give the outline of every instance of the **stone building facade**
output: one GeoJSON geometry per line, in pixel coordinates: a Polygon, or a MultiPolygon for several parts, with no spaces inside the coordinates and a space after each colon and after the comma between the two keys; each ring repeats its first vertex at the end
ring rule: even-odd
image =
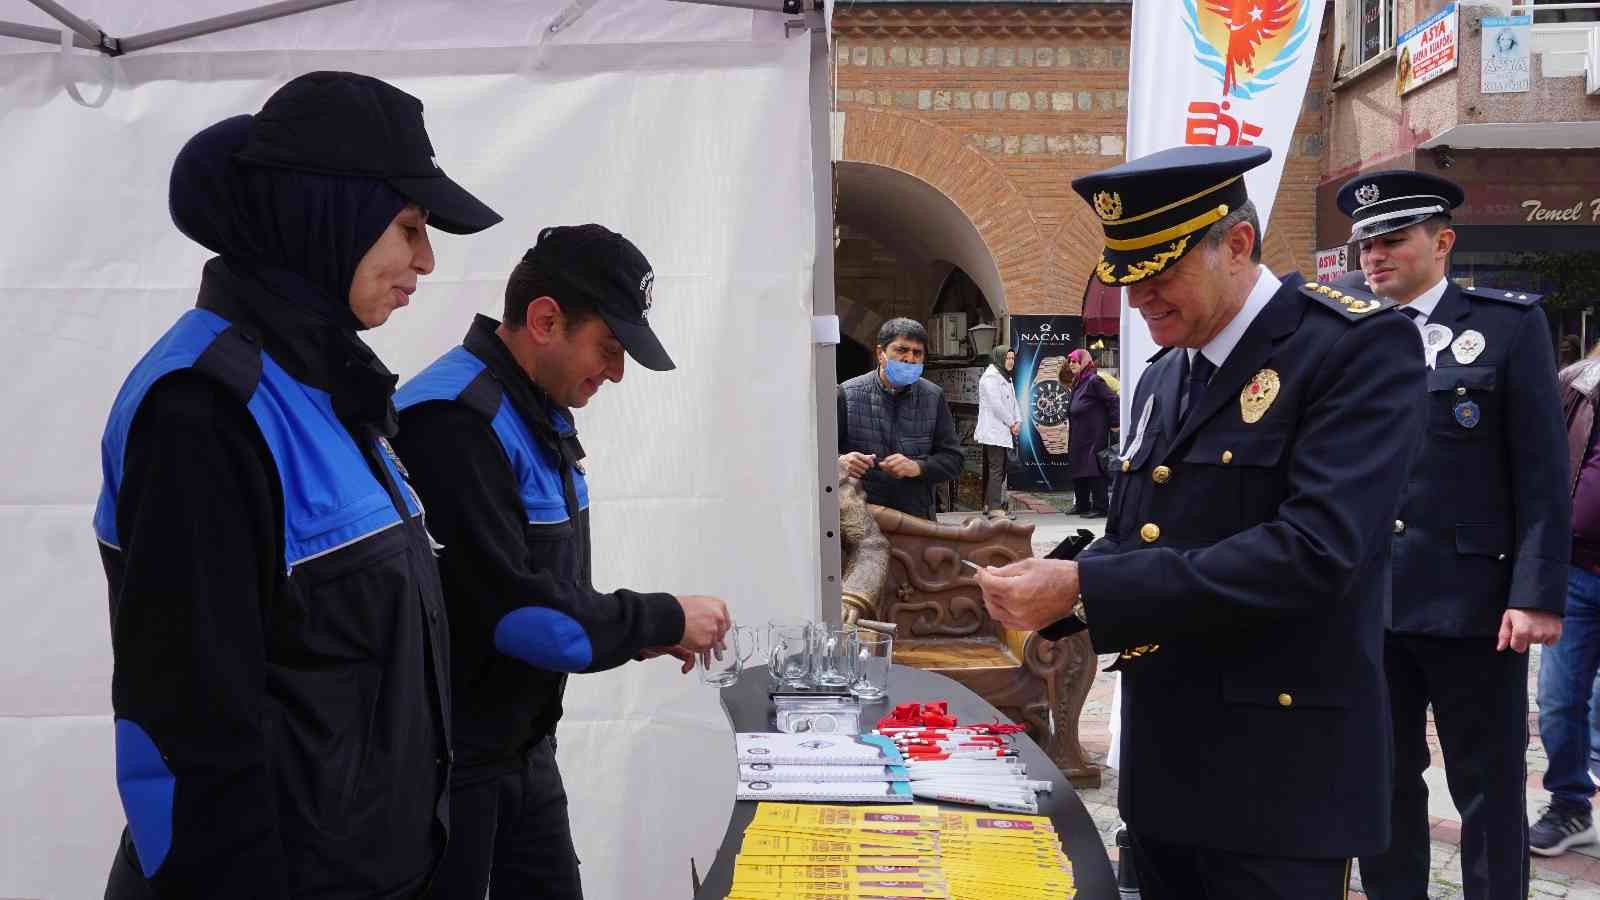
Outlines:
{"type": "MultiPolygon", "coordinates": [[[[838,7],[834,16],[835,129],[840,240],[836,257],[842,324],[845,333],[868,347],[877,324],[890,314],[927,318],[957,269],[976,283],[992,314],[1079,314],[1100,245],[1099,220],[1069,186],[1072,179],[1122,162],[1125,153],[1131,14],[1129,2],[922,4],[860,1],[838,7]]],[[[1326,104],[1330,70],[1328,28],[1325,22],[1313,73],[1264,245],[1264,261],[1276,270],[1314,272],[1316,190],[1324,169],[1326,104]]]]}

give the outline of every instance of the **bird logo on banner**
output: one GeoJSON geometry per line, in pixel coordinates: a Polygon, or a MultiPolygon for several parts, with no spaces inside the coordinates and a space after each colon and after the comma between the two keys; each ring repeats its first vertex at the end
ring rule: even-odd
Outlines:
{"type": "Polygon", "coordinates": [[[1273,80],[1291,66],[1302,50],[1311,31],[1311,3],[1299,0],[1182,0],[1188,30],[1195,44],[1199,61],[1220,77],[1223,95],[1247,98],[1277,83],[1273,80]]]}

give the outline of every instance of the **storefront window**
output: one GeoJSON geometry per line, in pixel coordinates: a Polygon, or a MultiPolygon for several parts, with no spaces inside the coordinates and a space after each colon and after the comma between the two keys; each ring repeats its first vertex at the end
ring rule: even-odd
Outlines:
{"type": "MultiPolygon", "coordinates": [[[[1568,7],[1581,5],[1571,0],[1534,0],[1534,20],[1536,24],[1575,22],[1591,22],[1600,21],[1600,4],[1589,4],[1592,8],[1543,10],[1538,7],[1553,5],[1568,7]]],[[[1516,11],[1523,14],[1527,12],[1525,8],[1516,11]]]]}

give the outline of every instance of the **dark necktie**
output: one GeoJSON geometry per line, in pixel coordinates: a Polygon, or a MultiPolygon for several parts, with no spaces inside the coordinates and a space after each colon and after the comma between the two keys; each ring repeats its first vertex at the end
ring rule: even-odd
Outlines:
{"type": "Polygon", "coordinates": [[[1188,361],[1188,372],[1186,390],[1180,412],[1180,425],[1189,412],[1196,408],[1202,398],[1206,385],[1216,370],[1216,366],[1209,361],[1202,352],[1196,351],[1193,361],[1188,361]]]}
{"type": "Polygon", "coordinates": [[[1406,306],[1399,310],[1414,322],[1418,319],[1421,314],[1419,310],[1406,306]]]}

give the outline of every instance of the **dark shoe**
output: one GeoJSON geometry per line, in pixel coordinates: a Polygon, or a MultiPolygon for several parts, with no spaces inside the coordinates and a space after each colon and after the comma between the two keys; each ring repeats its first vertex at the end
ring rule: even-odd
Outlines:
{"type": "Polygon", "coordinates": [[[1570,807],[1564,804],[1552,802],[1529,831],[1529,850],[1536,855],[1551,857],[1559,855],[1573,847],[1597,842],[1597,836],[1592,820],[1591,808],[1585,807],[1570,807]]]}
{"type": "Polygon", "coordinates": [[[1074,505],[1068,512],[1067,515],[1081,516],[1085,515],[1088,510],[1084,507],[1074,505]]]}
{"type": "Polygon", "coordinates": [[[1107,516],[1107,512],[1103,510],[1092,510],[1082,515],[1085,518],[1103,518],[1107,516]]]}

